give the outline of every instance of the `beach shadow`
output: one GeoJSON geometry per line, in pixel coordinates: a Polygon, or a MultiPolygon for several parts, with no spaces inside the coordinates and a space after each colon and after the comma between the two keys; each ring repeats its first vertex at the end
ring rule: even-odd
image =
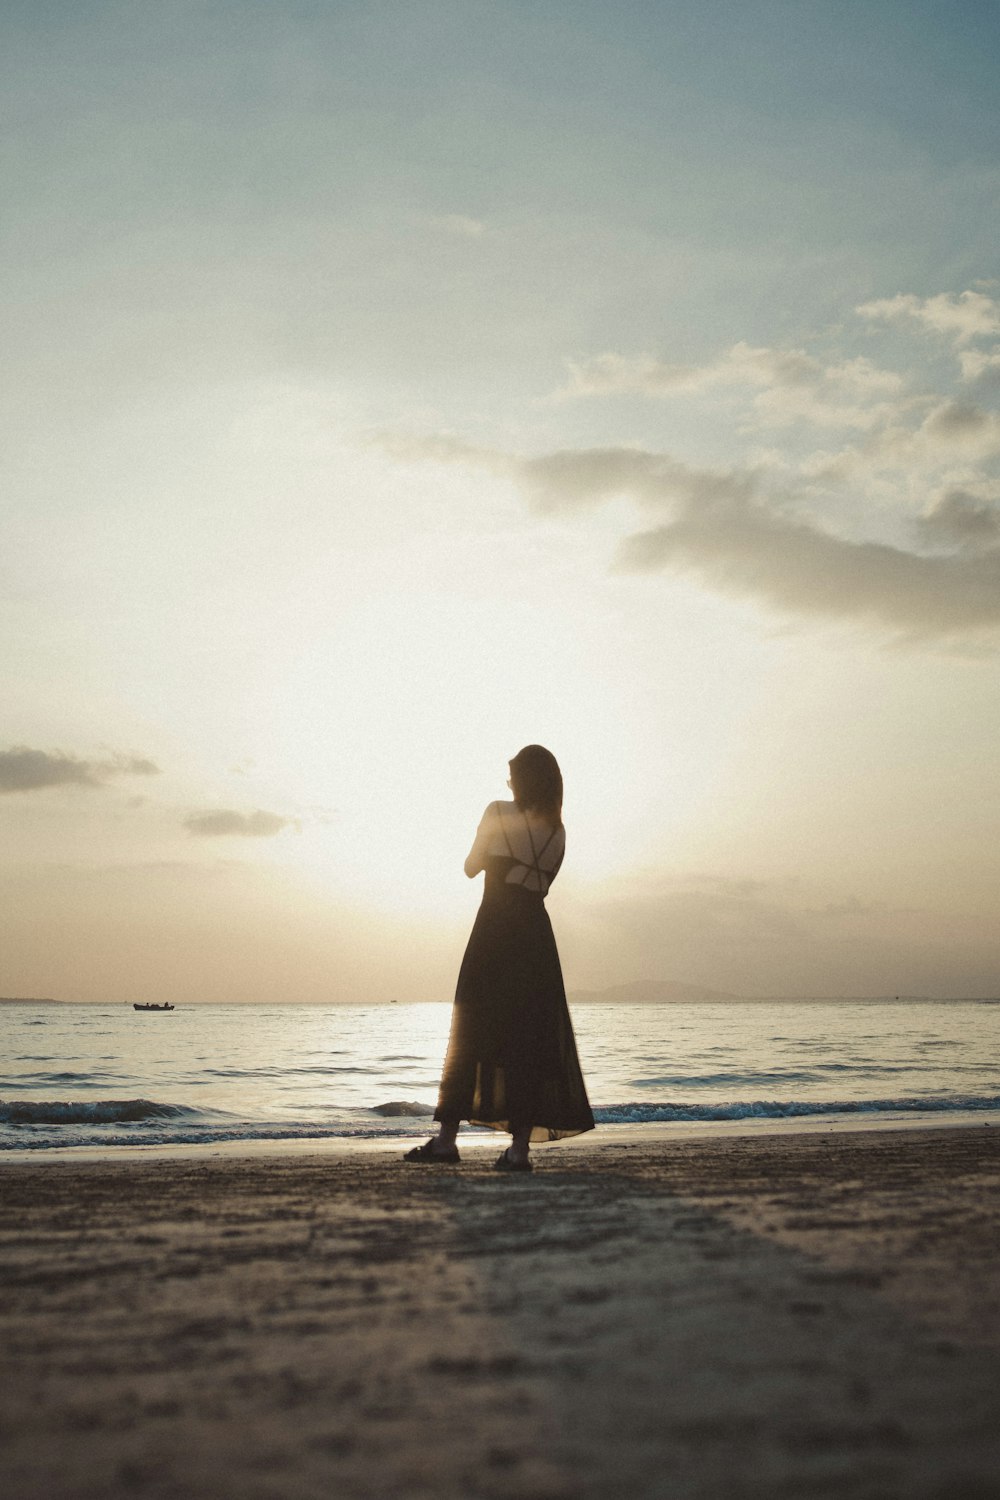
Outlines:
{"type": "MultiPolygon", "coordinates": [[[[498,1175],[471,1150],[460,1167],[412,1168],[387,1155],[224,1157],[3,1169],[0,1220],[5,1273],[0,1293],[0,1333],[18,1377],[0,1395],[0,1486],[22,1500],[85,1500],[123,1496],[212,1500],[373,1500],[608,1500],[848,1497],[984,1500],[997,1496],[1000,1359],[915,1296],[899,1300],[888,1230],[861,1235],[871,1254],[863,1268],[841,1252],[856,1223],[886,1216],[893,1192],[903,1234],[942,1201],[961,1228],[959,1200],[997,1217],[981,1191],[990,1161],[959,1173],[953,1150],[925,1137],[901,1148],[768,1146],[760,1141],[541,1153],[531,1176],[498,1175]],[[812,1235],[808,1249],[781,1238],[812,1235]]],[[[930,1261],[961,1279],[964,1239],[944,1234],[930,1261]]]]}
{"type": "MultiPolygon", "coordinates": [[[[816,1167],[823,1167],[831,1195],[844,1186],[822,1156],[803,1162],[796,1181],[761,1180],[740,1195],[738,1160],[755,1161],[754,1144],[734,1151],[722,1145],[715,1159],[718,1183],[692,1194],[689,1169],[672,1184],[663,1162],[609,1165],[609,1156],[543,1169],[498,1191],[485,1172],[436,1187],[461,1229],[453,1254],[476,1263],[486,1303],[514,1354],[543,1381],[560,1432],[554,1455],[580,1496],[711,1497],[895,1496],[984,1500],[1000,1494],[1000,1353],[980,1339],[942,1330],[934,1303],[909,1306],[886,1291],[895,1281],[892,1244],[876,1241],[851,1217],[845,1227],[868,1245],[867,1264],[859,1269],[837,1238],[846,1224],[826,1217],[816,1198],[816,1167]],[[779,1242],[786,1223],[815,1225],[810,1249],[779,1242]],[[783,1201],[782,1215],[746,1226],[762,1199],[783,1201]]],[[[959,1273],[962,1244],[951,1239],[949,1252],[959,1273]]]]}

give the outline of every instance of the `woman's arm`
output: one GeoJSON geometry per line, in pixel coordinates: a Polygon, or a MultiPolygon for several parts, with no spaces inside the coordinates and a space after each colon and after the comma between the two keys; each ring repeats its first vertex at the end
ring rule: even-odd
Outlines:
{"type": "Polygon", "coordinates": [[[465,875],[469,878],[473,878],[485,869],[485,858],[495,825],[495,803],[491,803],[487,808],[480,822],[474,842],[464,864],[465,875]]]}

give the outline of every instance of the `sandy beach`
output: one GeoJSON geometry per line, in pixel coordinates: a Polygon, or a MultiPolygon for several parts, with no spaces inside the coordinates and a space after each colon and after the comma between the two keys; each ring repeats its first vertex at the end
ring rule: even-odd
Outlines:
{"type": "Polygon", "coordinates": [[[453,1168],[404,1167],[395,1149],[335,1154],[216,1154],[0,1165],[4,1374],[0,1430],[0,1493],[18,1500],[201,1496],[253,1500],[374,1497],[546,1500],[598,1497],[894,1497],[977,1500],[1000,1496],[1000,1131],[974,1128],[645,1141],[601,1140],[540,1151],[534,1176],[500,1176],[485,1149],[453,1168]]]}

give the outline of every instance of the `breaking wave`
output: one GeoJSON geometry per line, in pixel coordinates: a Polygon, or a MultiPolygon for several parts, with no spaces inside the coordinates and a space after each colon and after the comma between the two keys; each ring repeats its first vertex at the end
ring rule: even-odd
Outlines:
{"type": "MultiPolygon", "coordinates": [[[[0,1101],[0,1150],[41,1150],[66,1147],[161,1146],[277,1141],[378,1140],[425,1133],[432,1106],[414,1101],[392,1100],[363,1109],[331,1110],[325,1118],[312,1120],[245,1119],[221,1109],[198,1108],[141,1098],[97,1101],[0,1101]]],[[[632,1102],[594,1107],[598,1126],[755,1121],[868,1116],[873,1123],[904,1117],[1000,1114],[1000,1095],[956,1095],[899,1097],[863,1100],[749,1100],[720,1103],[632,1102]]]]}
{"type": "Polygon", "coordinates": [[[184,1106],[139,1099],[84,1102],[78,1101],[0,1101],[0,1124],[13,1125],[99,1125],[200,1117],[205,1112],[184,1106]]]}
{"type": "Polygon", "coordinates": [[[602,1124],[630,1123],[702,1122],[752,1119],[783,1119],[800,1117],[869,1114],[977,1113],[1000,1110],[1000,1095],[980,1096],[909,1097],[862,1100],[773,1100],[737,1101],[712,1104],[670,1103],[631,1103],[594,1108],[595,1119],[602,1124]]]}

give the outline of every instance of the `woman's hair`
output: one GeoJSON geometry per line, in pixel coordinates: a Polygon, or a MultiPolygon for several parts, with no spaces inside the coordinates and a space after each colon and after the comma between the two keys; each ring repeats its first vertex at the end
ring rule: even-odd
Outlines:
{"type": "Polygon", "coordinates": [[[532,744],[522,748],[509,764],[511,789],[517,806],[524,811],[533,811],[544,817],[555,827],[561,825],[563,782],[558,763],[550,751],[539,745],[532,744]]]}

